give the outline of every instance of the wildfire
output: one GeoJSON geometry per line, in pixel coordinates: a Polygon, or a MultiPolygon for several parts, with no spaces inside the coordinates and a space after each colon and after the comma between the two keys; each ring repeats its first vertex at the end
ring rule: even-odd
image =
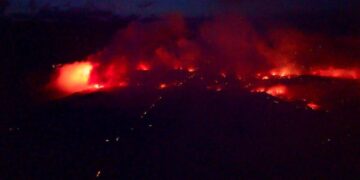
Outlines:
{"type": "MultiPolygon", "coordinates": [[[[90,75],[93,68],[93,65],[89,62],[76,62],[71,64],[67,64],[59,68],[59,74],[56,81],[56,86],[62,91],[68,93],[72,93],[86,90],[92,87],[89,85],[90,75]]],[[[96,86],[94,87],[100,87],[100,85],[96,86]]]]}
{"type": "MultiPolygon", "coordinates": [[[[198,76],[209,90],[220,92],[228,88],[227,84],[237,80],[241,82],[242,86],[254,93],[262,93],[281,98],[288,101],[306,98],[310,101],[304,101],[310,109],[317,109],[321,107],[313,102],[323,103],[317,92],[308,92],[305,83],[306,78],[299,77],[293,81],[297,83],[295,88],[290,79],[299,76],[313,76],[348,79],[360,79],[360,71],[359,64],[355,64],[358,56],[356,52],[350,53],[336,52],[327,54],[337,49],[331,45],[339,43],[339,47],[358,47],[356,42],[345,42],[329,39],[320,40],[328,37],[313,37],[295,30],[269,32],[262,37],[257,35],[256,31],[241,18],[236,17],[228,22],[224,19],[218,19],[200,25],[196,31],[187,30],[185,19],[178,17],[174,19],[155,22],[141,23],[130,23],[129,27],[121,30],[110,44],[102,50],[86,57],[86,61],[78,62],[62,65],[52,65],[58,71],[57,76],[51,84],[66,95],[82,91],[94,91],[126,86],[130,83],[137,82],[137,87],[144,83],[136,79],[130,79],[139,77],[145,79],[144,75],[155,76],[150,82],[155,83],[153,88],[162,89],[180,87],[189,80],[196,82],[198,76]],[[175,76],[188,76],[184,81],[171,83],[172,75],[166,76],[170,69],[175,76]],[[143,73],[137,71],[151,71],[156,69],[160,71],[143,73]],[[338,60],[347,62],[342,65],[338,60]],[[321,41],[324,45],[318,46],[321,41]],[[354,67],[348,66],[354,63],[354,67]],[[212,77],[216,73],[216,78],[212,77]],[[210,81],[215,83],[208,84],[210,81]]],[[[327,105],[321,104],[324,109],[327,105]]]]}
{"type": "Polygon", "coordinates": [[[95,89],[100,89],[104,88],[104,85],[98,84],[94,84],[93,87],[95,89]]]}
{"type": "Polygon", "coordinates": [[[270,75],[276,77],[286,77],[297,76],[301,74],[300,70],[299,70],[296,68],[292,66],[285,66],[285,67],[274,69],[270,71],[270,75]]]}
{"type": "Polygon", "coordinates": [[[314,68],[311,70],[306,71],[306,70],[301,71],[297,68],[290,66],[289,67],[285,67],[273,69],[268,73],[270,74],[263,73],[265,74],[257,73],[256,76],[258,79],[267,80],[277,78],[287,78],[289,79],[297,76],[304,75],[308,75],[315,76],[332,78],[347,79],[359,79],[360,77],[360,70],[356,68],[338,68],[334,67],[324,68],[314,68]]]}
{"type": "Polygon", "coordinates": [[[314,70],[310,73],[313,75],[325,77],[337,78],[350,79],[358,79],[360,76],[360,74],[358,70],[356,69],[351,69],[335,68],[331,67],[326,69],[320,69],[314,70]]]}
{"type": "Polygon", "coordinates": [[[285,85],[279,84],[280,85],[276,85],[268,87],[258,87],[254,89],[251,90],[251,92],[256,93],[265,93],[275,97],[288,98],[288,89],[285,85]]]}
{"type": "MultiPolygon", "coordinates": [[[[292,101],[301,99],[301,100],[305,102],[308,100],[304,98],[303,99],[301,94],[298,96],[290,96],[289,93],[290,93],[288,87],[280,84],[281,85],[277,85],[269,87],[258,87],[254,89],[251,90],[251,92],[256,93],[265,93],[275,97],[278,97],[286,101],[292,101]]],[[[311,101],[310,101],[305,105],[309,108],[313,110],[318,110],[321,108],[320,105],[311,101]]]]}
{"type": "Polygon", "coordinates": [[[273,86],[267,89],[266,92],[268,94],[274,96],[282,96],[286,94],[287,92],[287,87],[283,85],[276,85],[274,86],[273,86]]]}

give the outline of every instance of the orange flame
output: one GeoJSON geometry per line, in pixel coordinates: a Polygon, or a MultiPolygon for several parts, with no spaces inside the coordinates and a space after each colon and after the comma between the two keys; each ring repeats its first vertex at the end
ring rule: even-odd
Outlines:
{"type": "MultiPolygon", "coordinates": [[[[62,91],[68,93],[72,93],[86,90],[92,87],[89,84],[90,75],[93,68],[93,65],[89,62],[76,62],[74,63],[65,65],[60,68],[59,69],[59,74],[57,78],[56,83],[57,87],[62,91]]],[[[100,85],[97,86],[100,87],[100,85]]]]}
{"type": "Polygon", "coordinates": [[[285,66],[280,68],[272,69],[270,72],[271,76],[282,77],[286,77],[297,76],[301,74],[300,70],[297,68],[293,66],[289,65],[290,66],[285,66]]]}
{"type": "Polygon", "coordinates": [[[287,92],[287,87],[283,85],[275,85],[277,86],[273,86],[267,89],[266,92],[268,94],[274,96],[282,96],[286,94],[287,92]]]}

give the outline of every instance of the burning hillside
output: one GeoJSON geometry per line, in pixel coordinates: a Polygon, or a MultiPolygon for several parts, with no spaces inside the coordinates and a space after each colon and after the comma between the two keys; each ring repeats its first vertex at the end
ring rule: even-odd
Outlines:
{"type": "MultiPolygon", "coordinates": [[[[290,82],[294,79],[305,76],[333,79],[347,79],[358,85],[360,76],[359,52],[360,42],[358,37],[339,37],[334,39],[323,35],[308,34],[292,29],[276,29],[270,27],[260,34],[246,19],[236,15],[225,15],[190,26],[180,14],[173,14],[151,22],[132,22],[127,28],[119,30],[109,45],[100,51],[90,55],[83,60],[73,63],[56,66],[56,74],[50,86],[56,89],[63,95],[67,95],[77,92],[90,92],[127,86],[138,81],[135,74],[145,72],[164,72],[162,76],[169,76],[165,72],[174,71],[185,72],[183,79],[193,74],[209,77],[217,77],[210,80],[217,82],[218,75],[223,78],[231,76],[239,80],[239,86],[246,83],[245,88],[252,92],[264,93],[290,101],[298,101],[305,100],[310,108],[317,109],[323,105],[317,105],[332,94],[325,91],[320,93],[322,87],[313,83],[310,89],[307,84],[301,82],[296,84],[296,89],[290,82]],[[288,79],[287,85],[276,82],[284,79],[288,79]],[[263,81],[267,81],[267,86],[259,86],[263,81]]],[[[159,89],[166,89],[168,85],[158,81],[159,89]]],[[[215,83],[215,88],[219,91],[225,87],[215,83]]]]}

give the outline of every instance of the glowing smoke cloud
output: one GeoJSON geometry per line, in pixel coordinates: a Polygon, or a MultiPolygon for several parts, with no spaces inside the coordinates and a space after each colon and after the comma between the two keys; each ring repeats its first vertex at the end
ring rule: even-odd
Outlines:
{"type": "MultiPolygon", "coordinates": [[[[56,80],[56,89],[68,94],[82,91],[125,86],[130,83],[130,73],[135,71],[172,70],[179,70],[191,73],[204,70],[226,77],[230,74],[235,74],[242,77],[256,77],[260,80],[270,81],[279,78],[291,78],[304,75],[317,76],[332,78],[356,79],[360,78],[359,66],[360,53],[356,47],[360,47],[359,38],[340,37],[334,38],[313,34],[308,34],[292,29],[278,29],[270,28],[260,35],[252,25],[240,16],[234,14],[219,16],[201,23],[193,29],[189,29],[186,21],[180,14],[171,14],[159,20],[144,23],[140,22],[130,23],[128,27],[119,31],[114,37],[111,43],[102,50],[87,57],[84,61],[65,65],[60,68],[56,80]]],[[[274,86],[270,88],[260,87],[252,91],[257,92],[263,92],[273,96],[279,96],[288,97],[290,92],[285,86],[274,86]]],[[[310,103],[309,108],[319,109],[310,103]]],[[[160,89],[166,88],[160,85],[160,89]]]]}

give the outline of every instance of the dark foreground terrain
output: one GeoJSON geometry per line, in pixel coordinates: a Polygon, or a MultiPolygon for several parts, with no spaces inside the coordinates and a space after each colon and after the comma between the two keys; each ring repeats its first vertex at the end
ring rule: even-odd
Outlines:
{"type": "Polygon", "coordinates": [[[287,103],[263,94],[251,94],[239,88],[232,88],[219,92],[207,90],[196,77],[182,87],[163,90],[134,87],[92,94],[74,96],[37,107],[34,112],[27,116],[17,129],[13,129],[5,135],[6,174],[8,178],[70,177],[79,179],[100,177],[114,179],[159,179],[212,178],[216,179],[242,177],[247,178],[290,178],[294,177],[305,178],[312,177],[316,178],[353,177],[358,176],[359,160],[359,122],[357,117],[350,113],[313,111],[301,105],[287,103]]]}

